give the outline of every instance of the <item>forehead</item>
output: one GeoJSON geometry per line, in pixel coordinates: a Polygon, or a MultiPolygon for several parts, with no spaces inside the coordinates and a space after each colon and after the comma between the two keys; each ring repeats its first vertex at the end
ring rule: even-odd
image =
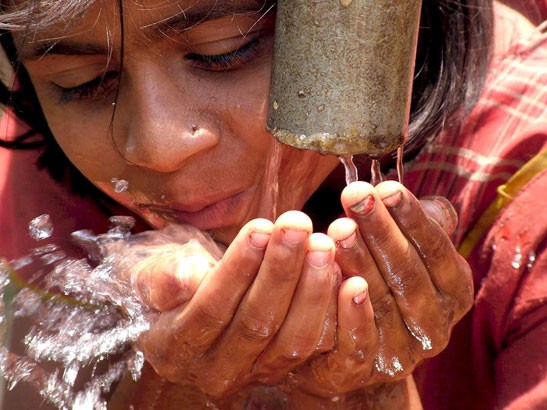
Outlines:
{"type": "Polygon", "coordinates": [[[53,0],[0,0],[1,7],[0,16],[0,27],[12,32],[32,30],[41,34],[70,28],[81,23],[84,18],[98,18],[105,14],[123,14],[131,16],[133,23],[150,25],[163,20],[177,14],[194,14],[198,12],[211,14],[232,11],[236,13],[244,10],[251,11],[259,11],[276,2],[272,0],[53,0]]]}
{"type": "Polygon", "coordinates": [[[12,28],[18,49],[26,55],[47,51],[47,47],[57,41],[76,41],[80,39],[115,42],[120,33],[123,19],[124,36],[128,41],[131,36],[143,37],[149,40],[167,35],[171,30],[181,31],[203,22],[228,15],[246,15],[266,12],[275,2],[271,0],[54,0],[17,0],[9,2],[13,5],[4,9],[0,20],[9,21],[9,14],[18,15],[24,22],[19,29],[12,28]]]}

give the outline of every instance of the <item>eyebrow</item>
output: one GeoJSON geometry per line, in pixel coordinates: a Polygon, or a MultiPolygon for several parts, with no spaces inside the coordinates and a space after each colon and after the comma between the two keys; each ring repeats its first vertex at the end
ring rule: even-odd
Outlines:
{"type": "MultiPolygon", "coordinates": [[[[237,0],[227,1],[215,0],[213,4],[201,2],[199,6],[194,5],[186,9],[183,9],[178,13],[163,20],[141,27],[142,33],[148,40],[157,41],[164,39],[171,32],[182,32],[202,23],[231,15],[241,15],[249,13],[269,10],[271,1],[267,0],[253,2],[237,0]],[[224,3],[222,7],[217,7],[218,3],[224,3]],[[230,3],[227,7],[225,3],[230,3]]],[[[112,54],[107,45],[92,43],[83,43],[64,38],[37,42],[33,45],[26,44],[22,49],[19,56],[20,60],[37,60],[44,57],[53,55],[70,56],[82,56],[105,55],[112,54]]]]}

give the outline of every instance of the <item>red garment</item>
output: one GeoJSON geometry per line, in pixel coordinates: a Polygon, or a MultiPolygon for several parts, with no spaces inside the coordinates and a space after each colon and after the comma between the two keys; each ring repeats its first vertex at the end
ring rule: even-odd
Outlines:
{"type": "Polygon", "coordinates": [[[529,19],[534,25],[538,25],[547,19],[547,0],[501,0],[501,2],[510,7],[516,10],[523,15],[529,19]]]}
{"type": "MultiPolygon", "coordinates": [[[[491,228],[468,258],[473,269],[476,295],[474,308],[455,329],[447,349],[414,372],[426,409],[547,409],[547,229],[547,169],[530,181],[499,214],[491,228]]],[[[547,149],[547,24],[543,24],[541,33],[531,39],[519,42],[494,67],[479,103],[463,126],[443,133],[406,168],[405,183],[417,196],[441,195],[449,198],[458,210],[461,220],[454,240],[459,243],[496,196],[496,188],[503,184],[533,156],[547,149]]]]}

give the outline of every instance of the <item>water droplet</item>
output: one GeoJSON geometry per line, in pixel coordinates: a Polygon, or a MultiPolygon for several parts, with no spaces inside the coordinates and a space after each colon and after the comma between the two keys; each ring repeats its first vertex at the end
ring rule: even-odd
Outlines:
{"type": "Polygon", "coordinates": [[[130,230],[134,227],[136,222],[134,217],[130,216],[113,216],[109,218],[109,220],[113,227],[118,227],[124,230],[130,230]]]}
{"type": "Polygon", "coordinates": [[[277,101],[278,100],[274,100],[272,105],[274,110],[276,110],[277,111],[279,107],[279,105],[277,101]]]}
{"type": "Polygon", "coordinates": [[[128,189],[129,185],[128,181],[121,179],[115,178],[111,178],[111,182],[114,186],[114,190],[116,193],[120,193],[124,192],[128,189]]]}
{"type": "Polygon", "coordinates": [[[50,217],[47,213],[42,215],[35,218],[29,223],[28,227],[30,236],[37,241],[46,239],[52,236],[53,230],[53,225],[50,217]]]}
{"type": "Polygon", "coordinates": [[[117,194],[121,194],[121,193],[126,191],[129,187],[129,182],[128,182],[124,179],[113,178],[109,181],[114,185],[114,190],[117,194]]]}
{"type": "Polygon", "coordinates": [[[319,105],[317,109],[319,113],[320,112],[323,112],[325,110],[325,106],[326,105],[322,104],[320,105],[319,105]]]}
{"type": "Polygon", "coordinates": [[[306,92],[303,90],[299,90],[297,94],[299,98],[302,98],[306,97],[306,92]]]}
{"type": "Polygon", "coordinates": [[[528,269],[532,269],[533,266],[536,260],[536,253],[533,251],[531,251],[528,257],[527,266],[528,269]]]}
{"type": "Polygon", "coordinates": [[[407,328],[414,338],[420,342],[424,351],[432,350],[432,343],[430,337],[426,334],[422,328],[418,326],[416,322],[412,320],[409,324],[405,322],[407,328]]]}
{"type": "Polygon", "coordinates": [[[516,252],[511,263],[512,267],[515,269],[519,269],[521,266],[523,257],[519,247],[517,247],[516,252]]]}
{"type": "Polygon", "coordinates": [[[302,134],[299,136],[299,140],[301,141],[305,141],[307,137],[305,136],[307,135],[302,134]]]}
{"type": "Polygon", "coordinates": [[[141,375],[141,372],[143,368],[145,360],[143,352],[139,351],[138,351],[136,352],[135,352],[134,356],[128,360],[128,370],[130,371],[132,378],[134,381],[138,381],[141,375]]]}

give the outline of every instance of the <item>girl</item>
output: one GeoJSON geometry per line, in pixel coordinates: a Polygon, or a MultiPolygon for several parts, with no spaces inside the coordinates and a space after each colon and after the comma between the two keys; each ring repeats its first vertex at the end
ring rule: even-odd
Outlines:
{"type": "MultiPolygon", "coordinates": [[[[153,228],[160,229],[170,224],[188,224],[206,232],[228,249],[209,271],[177,275],[177,260],[147,260],[130,271],[135,288],[144,302],[159,313],[151,329],[139,342],[148,364],[138,384],[122,381],[112,400],[112,406],[203,408],[212,403],[222,408],[289,404],[296,408],[384,406],[388,408],[420,406],[410,375],[418,363],[445,348],[453,325],[470,309],[473,294],[469,266],[457,252],[447,234],[460,243],[493,197],[493,184],[476,184],[484,169],[474,169],[466,182],[456,178],[463,160],[469,161],[493,146],[473,146],[481,111],[463,128],[450,128],[432,143],[425,142],[445,125],[455,123],[473,104],[481,88],[489,53],[491,16],[488,1],[425,2],[414,90],[411,130],[414,161],[408,183],[415,193],[437,193],[457,201],[463,222],[454,233],[455,221],[450,204],[438,197],[420,202],[403,186],[390,180],[374,187],[362,182],[350,185],[341,193],[341,207],[328,205],[327,215],[315,216],[326,207],[313,201],[325,190],[343,186],[336,174],[337,158],[277,146],[264,128],[275,14],[273,2],[242,0],[221,2],[204,0],[66,1],[5,1],[1,18],[4,48],[17,70],[19,88],[5,93],[6,101],[45,141],[41,162],[57,177],[77,190],[106,199],[82,180],[81,174],[106,195],[136,213],[153,228]],[[265,159],[281,156],[277,185],[280,189],[272,203],[263,203],[271,187],[265,159]],[[327,235],[314,232],[308,212],[318,222],[329,220],[327,235]],[[128,190],[115,189],[112,179],[128,181],[128,190]],[[452,172],[439,173],[441,163],[452,172]],[[347,217],[336,219],[342,208],[347,217]],[[424,188],[435,181],[435,190],[424,188]]],[[[453,401],[462,387],[482,390],[483,397],[465,408],[507,405],[526,393],[541,401],[541,392],[532,392],[541,380],[537,370],[523,383],[510,379],[519,364],[513,351],[499,355],[505,360],[484,369],[486,355],[482,343],[478,352],[467,352],[468,343],[496,323],[499,314],[483,307],[464,328],[452,358],[480,356],[479,373],[488,381],[477,383],[465,366],[452,373],[452,387],[438,391],[453,401]]],[[[546,310],[537,302],[546,292],[530,295],[520,289],[535,288],[541,263],[541,222],[519,250],[527,256],[534,250],[535,260],[526,270],[521,263],[507,290],[527,302],[513,314],[507,334],[496,334],[496,348],[521,345],[521,340],[538,340],[546,310]],[[525,322],[524,334],[516,331],[525,322]]],[[[546,144],[541,136],[507,163],[515,169],[546,144]]],[[[426,371],[420,391],[426,403],[438,408],[439,397],[427,383],[426,371]]],[[[475,283],[493,272],[481,253],[476,259],[475,283]]],[[[521,46],[528,50],[541,49],[540,33],[522,23],[532,43],[521,46]]],[[[513,137],[507,130],[492,155],[506,152],[513,137]]],[[[497,184],[509,178],[511,167],[502,176],[483,180],[497,184]]],[[[438,378],[447,373],[432,360],[438,378]]],[[[482,307],[491,301],[483,295],[482,307]]],[[[24,144],[25,135],[14,144],[24,144]]]]}

